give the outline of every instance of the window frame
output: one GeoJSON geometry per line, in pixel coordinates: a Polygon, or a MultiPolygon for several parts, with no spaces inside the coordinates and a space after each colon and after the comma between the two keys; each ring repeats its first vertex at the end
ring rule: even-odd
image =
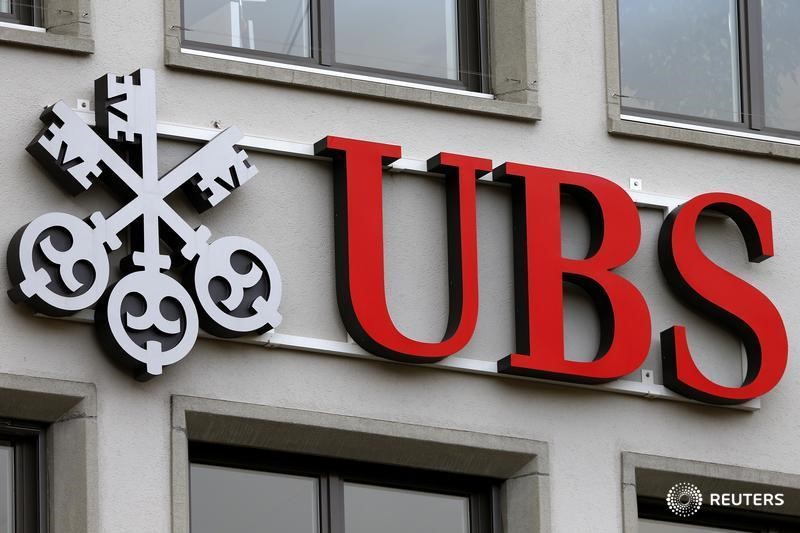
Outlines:
{"type": "Polygon", "coordinates": [[[771,508],[766,511],[744,507],[714,507],[704,504],[699,513],[691,517],[681,518],[675,516],[668,509],[665,497],[670,487],[679,482],[688,482],[697,485],[702,491],[711,489],[720,493],[783,493],[785,502],[795,502],[800,495],[800,476],[776,471],[700,461],[696,460],[623,451],[621,455],[621,474],[623,533],[638,533],[640,518],[687,525],[705,525],[747,532],[749,526],[751,531],[761,533],[777,533],[773,529],[763,529],[763,522],[768,527],[790,526],[797,530],[796,524],[800,524],[800,509],[795,505],[771,508]]]}
{"type": "Polygon", "coordinates": [[[485,22],[484,37],[487,43],[485,72],[488,88],[481,93],[372,76],[365,76],[281,62],[196,50],[182,45],[181,0],[164,0],[164,63],[169,68],[202,73],[234,79],[247,79],[286,87],[316,91],[343,96],[432,108],[438,110],[530,123],[541,119],[538,90],[537,0],[522,0],[518,2],[506,2],[498,0],[485,0],[485,12],[480,15],[485,22]]]}
{"type": "Polygon", "coordinates": [[[16,24],[27,26],[42,27],[42,0],[11,0],[9,4],[11,9],[11,13],[0,12],[0,22],[16,24]]]}
{"type": "MultiPolygon", "coordinates": [[[[682,115],[656,112],[625,105],[621,89],[621,68],[619,14],[619,0],[604,0],[604,7],[607,125],[607,132],[616,136],[645,138],[668,142],[791,160],[800,160],[800,133],[772,128],[751,129],[744,123],[717,121],[682,115]]],[[[749,113],[764,100],[762,79],[754,79],[758,71],[763,77],[763,59],[761,47],[761,18],[752,14],[752,6],[760,10],[760,2],[756,0],[738,0],[739,18],[739,50],[742,113],[749,113]],[[741,80],[744,76],[752,82],[742,85],[741,80]],[[751,88],[756,88],[761,94],[751,94],[751,88]],[[749,9],[751,13],[743,18],[741,14],[749,9]],[[750,46],[751,42],[757,42],[758,46],[750,46]],[[745,19],[751,22],[742,23],[745,19]]]]}
{"type": "Polygon", "coordinates": [[[192,49],[254,59],[273,60],[278,62],[333,71],[436,86],[479,93],[489,91],[489,85],[487,69],[488,61],[487,18],[486,0],[456,0],[458,24],[459,79],[455,80],[386,69],[367,67],[338,62],[335,57],[335,0],[310,0],[311,36],[310,57],[301,57],[271,52],[206,43],[187,38],[186,2],[192,0],[179,0],[180,16],[180,37],[182,45],[192,49]]]}
{"type": "Polygon", "coordinates": [[[400,467],[497,479],[502,481],[496,506],[504,532],[544,533],[550,530],[548,446],[546,442],[508,436],[426,426],[398,422],[208,398],[173,395],[171,433],[172,533],[190,533],[189,478],[189,442],[194,441],[268,450],[284,451],[334,459],[395,465],[400,467]]]}
{"type": "MultiPolygon", "coordinates": [[[[800,139],[800,132],[770,127],[766,125],[766,107],[764,81],[763,24],[761,0],[736,0],[738,58],[740,114],[742,120],[738,122],[698,117],[677,113],[650,110],[633,106],[625,105],[625,95],[619,94],[621,101],[621,113],[655,118],[741,131],[747,133],[759,133],[787,138],[800,139]]],[[[620,54],[620,69],[622,68],[621,51],[620,54]]]]}
{"type": "Polygon", "coordinates": [[[501,533],[502,529],[498,505],[501,480],[467,475],[390,465],[332,458],[271,450],[188,441],[190,465],[218,466],[255,471],[311,477],[318,480],[319,496],[320,533],[343,533],[345,529],[344,484],[348,482],[428,493],[466,497],[469,502],[470,533],[501,533]]]}
{"type": "Polygon", "coordinates": [[[641,496],[637,498],[639,518],[683,525],[693,525],[728,529],[737,533],[786,533],[800,530],[800,518],[788,516],[736,508],[716,509],[704,506],[698,514],[687,518],[678,519],[668,511],[663,499],[641,496]],[[794,529],[781,529],[786,527],[791,527],[794,529]]]}
{"type": "Polygon", "coordinates": [[[46,470],[46,454],[45,427],[40,424],[0,418],[0,440],[9,442],[14,452],[14,469],[13,476],[14,498],[14,517],[15,525],[13,533],[44,533],[46,529],[46,486],[44,474],[46,470]]]}
{"type": "Polygon", "coordinates": [[[40,533],[44,533],[45,526],[55,528],[61,533],[100,533],[98,506],[98,487],[97,397],[95,385],[87,383],[0,373],[0,419],[33,421],[31,425],[39,425],[44,435],[40,451],[46,458],[46,464],[39,472],[40,486],[43,494],[40,507],[40,533]]]}

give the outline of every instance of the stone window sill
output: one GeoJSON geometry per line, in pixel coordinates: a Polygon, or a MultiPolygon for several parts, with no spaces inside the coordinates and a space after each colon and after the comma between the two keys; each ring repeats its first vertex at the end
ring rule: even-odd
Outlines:
{"type": "Polygon", "coordinates": [[[24,46],[43,48],[53,50],[77,54],[92,54],[95,48],[93,39],[84,36],[58,33],[35,27],[28,27],[16,24],[8,24],[2,23],[0,27],[0,43],[6,43],[24,46]]]}
{"type": "Polygon", "coordinates": [[[539,120],[540,110],[537,105],[503,101],[493,95],[428,86],[336,72],[326,72],[321,69],[310,68],[194,50],[176,46],[167,48],[166,62],[168,66],[256,79],[293,86],[402,102],[522,120],[539,120]]]}
{"type": "Polygon", "coordinates": [[[615,135],[646,138],[666,142],[671,142],[736,152],[787,159],[800,160],[800,141],[794,139],[777,137],[690,124],[686,124],[658,119],[621,114],[617,115],[610,115],[608,121],[608,132],[615,135]]]}

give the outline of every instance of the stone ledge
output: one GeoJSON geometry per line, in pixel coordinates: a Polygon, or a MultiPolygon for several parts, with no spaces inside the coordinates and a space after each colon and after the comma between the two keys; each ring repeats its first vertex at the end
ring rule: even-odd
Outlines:
{"type": "Polygon", "coordinates": [[[95,47],[94,40],[90,38],[47,31],[46,32],[30,31],[24,29],[5,27],[0,27],[0,43],[23,46],[41,48],[68,53],[86,55],[94,53],[95,47]]]}
{"type": "Polygon", "coordinates": [[[269,65],[264,65],[197,55],[182,52],[176,39],[168,39],[165,54],[165,64],[170,67],[258,80],[301,88],[346,94],[409,104],[421,105],[453,111],[472,113],[526,121],[534,121],[541,119],[541,110],[537,105],[484,98],[435,90],[384,83],[316,72],[311,72],[269,65]]]}
{"type": "Polygon", "coordinates": [[[800,146],[786,143],[742,137],[713,132],[707,132],[677,127],[626,120],[611,115],[608,120],[608,132],[616,136],[645,138],[662,142],[681,144],[739,153],[793,160],[800,160],[800,146]]]}
{"type": "MultiPolygon", "coordinates": [[[[782,515],[796,517],[800,516],[800,475],[729,465],[629,452],[622,452],[622,477],[623,529],[624,533],[638,533],[638,497],[664,498],[669,488],[679,482],[688,482],[696,485],[705,493],[731,493],[784,492],[786,504],[773,511],[782,515]]],[[[742,510],[761,511],[761,508],[741,506],[742,510]]]]}

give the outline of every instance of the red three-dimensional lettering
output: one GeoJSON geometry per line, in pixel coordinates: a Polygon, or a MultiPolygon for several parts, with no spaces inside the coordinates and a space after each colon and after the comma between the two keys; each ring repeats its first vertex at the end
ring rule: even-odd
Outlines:
{"type": "Polygon", "coordinates": [[[589,175],[511,163],[507,163],[494,171],[494,180],[512,184],[515,252],[516,352],[498,362],[499,372],[581,383],[602,383],[620,378],[636,370],[647,356],[651,339],[650,315],[644,298],[631,283],[611,271],[631,259],[638,248],[641,233],[639,217],[634,203],[624,190],[609,180],[589,175]],[[598,350],[593,361],[574,361],[564,358],[563,285],[565,281],[578,285],[593,299],[600,319],[601,336],[598,350]],[[568,194],[578,202],[589,217],[592,229],[591,245],[586,259],[563,258],[561,250],[561,194],[568,194]]]}
{"type": "Polygon", "coordinates": [[[767,393],[780,381],[787,363],[788,343],[785,328],[779,313],[770,300],[755,288],[714,263],[703,252],[697,243],[696,230],[698,218],[705,209],[724,213],[736,223],[743,235],[750,262],[761,262],[773,255],[773,242],[770,210],[752,201],[732,194],[711,193],[699,196],[677,208],[667,218],[659,235],[659,261],[670,286],[688,304],[727,327],[743,340],[747,356],[747,371],[742,387],[725,387],[706,378],[695,364],[688,345],[685,327],[675,326],[661,333],[664,380],[666,386],[685,396],[710,403],[725,404],[741,403],[767,393]]]}
{"type": "Polygon", "coordinates": [[[328,136],[315,145],[315,153],[333,158],[334,175],[337,296],[341,316],[349,333],[358,344],[373,354],[398,361],[424,363],[435,362],[462,349],[472,337],[478,316],[478,277],[476,215],[476,178],[491,171],[491,161],[459,155],[443,153],[428,161],[428,171],[445,174],[447,197],[448,245],[450,287],[449,320],[442,342],[423,342],[406,337],[395,327],[388,311],[385,294],[382,203],[382,168],[400,157],[402,150],[397,146],[328,136]]]}

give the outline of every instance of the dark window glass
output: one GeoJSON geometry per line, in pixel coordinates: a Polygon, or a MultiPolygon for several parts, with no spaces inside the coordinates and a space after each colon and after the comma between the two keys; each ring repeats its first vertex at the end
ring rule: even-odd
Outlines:
{"type": "Polygon", "coordinates": [[[184,5],[184,22],[186,39],[214,45],[232,47],[300,57],[311,57],[311,23],[310,0],[187,0],[184,5]]]}
{"type": "MultiPolygon", "coordinates": [[[[782,509],[778,507],[768,508],[764,511],[760,510],[752,510],[742,507],[731,507],[703,505],[697,513],[689,517],[679,518],[669,510],[664,498],[639,496],[637,500],[638,514],[638,529],[640,533],[795,533],[800,531],[800,517],[778,514],[782,509]]],[[[752,492],[765,492],[763,487],[752,492]]],[[[775,492],[783,492],[777,488],[775,492]]]]}
{"type": "Polygon", "coordinates": [[[191,483],[191,521],[193,533],[292,533],[317,533],[319,529],[319,483],[317,478],[216,466],[193,464],[190,471],[191,483]]]}
{"type": "Polygon", "coordinates": [[[44,466],[44,428],[36,424],[0,420],[0,533],[39,533],[44,514],[44,488],[40,482],[44,466]]]}
{"type": "Polygon", "coordinates": [[[486,54],[483,0],[407,0],[392,2],[373,0],[183,0],[183,45],[195,49],[280,61],[320,68],[476,91],[489,89],[483,69],[486,54]]]}
{"type": "Polygon", "coordinates": [[[774,135],[800,138],[800,37],[800,0],[618,0],[620,41],[620,100],[623,113],[774,135]]]}
{"type": "Polygon", "coordinates": [[[0,440],[0,531],[13,531],[14,523],[14,450],[13,446],[10,442],[0,440]]]}
{"type": "Polygon", "coordinates": [[[405,533],[409,532],[470,533],[469,514],[469,498],[464,496],[440,494],[351,483],[344,483],[344,498],[345,532],[350,533],[405,533]]]}
{"type": "Polygon", "coordinates": [[[493,501],[498,481],[484,478],[270,451],[190,442],[191,533],[409,533],[500,533],[494,527],[493,501]]]}
{"type": "Polygon", "coordinates": [[[624,105],[628,107],[700,118],[739,122],[741,118],[737,0],[619,0],[621,78],[621,91],[624,105]]]}
{"type": "Polygon", "coordinates": [[[786,130],[800,131],[800,0],[762,0],[764,83],[764,91],[766,118],[766,126],[786,130]]]}
{"type": "Polygon", "coordinates": [[[41,25],[42,15],[42,0],[0,0],[0,22],[8,22],[18,24],[33,26],[41,25]]]}
{"type": "Polygon", "coordinates": [[[334,4],[335,60],[340,63],[454,80],[459,80],[458,23],[456,0],[404,0],[400,2],[384,2],[372,0],[336,0],[334,4]]]}

